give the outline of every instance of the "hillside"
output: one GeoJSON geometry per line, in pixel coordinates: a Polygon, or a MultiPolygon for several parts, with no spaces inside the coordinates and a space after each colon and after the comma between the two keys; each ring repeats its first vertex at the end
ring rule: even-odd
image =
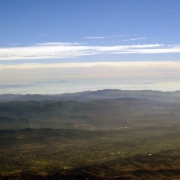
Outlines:
{"type": "Polygon", "coordinates": [[[149,180],[153,179],[157,180],[162,179],[167,180],[171,178],[178,178],[180,174],[179,164],[180,162],[179,156],[180,138],[180,126],[165,127],[162,125],[161,127],[151,128],[153,127],[126,129],[113,131],[88,131],[72,130],[36,129],[8,130],[0,130],[0,179],[28,179],[32,180],[37,179],[92,179],[124,179],[141,180],[145,179],[149,180]]]}
{"type": "Polygon", "coordinates": [[[86,92],[68,95],[62,100],[58,100],[58,96],[30,95],[21,95],[16,99],[19,101],[0,102],[0,179],[4,180],[27,179],[32,180],[45,179],[94,179],[112,179],[143,180],[178,179],[180,175],[179,163],[180,141],[180,102],[178,98],[179,92],[168,93],[148,91],[133,91],[103,90],[105,91],[86,92]],[[21,98],[27,98],[20,101],[21,98]]]}
{"type": "Polygon", "coordinates": [[[122,98],[118,99],[107,100],[91,101],[84,102],[68,101],[63,101],[49,102],[45,101],[41,102],[34,101],[16,102],[0,102],[0,124],[1,129],[5,129],[40,128],[57,128],[71,129],[104,130],[121,129],[119,128],[132,127],[145,126],[151,124],[152,126],[156,126],[162,123],[168,126],[168,124],[172,123],[179,123],[180,110],[180,103],[172,103],[147,100],[132,98],[122,98]]]}

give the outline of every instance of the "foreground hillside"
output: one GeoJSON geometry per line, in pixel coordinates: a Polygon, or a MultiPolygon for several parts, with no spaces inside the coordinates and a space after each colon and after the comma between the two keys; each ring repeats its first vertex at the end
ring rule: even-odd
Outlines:
{"type": "Polygon", "coordinates": [[[173,179],[180,177],[180,170],[179,166],[180,160],[180,126],[162,127],[152,128],[139,128],[110,131],[91,131],[69,130],[37,129],[9,130],[0,130],[0,179],[47,179],[111,179],[116,179],[141,180],[145,179],[149,180],[153,179],[158,180],[162,179],[166,180],[173,179]]]}
{"type": "MultiPolygon", "coordinates": [[[[174,180],[180,178],[180,109],[179,92],[166,93],[149,91],[143,91],[137,92],[113,90],[103,90],[105,91],[87,92],[63,95],[65,100],[58,100],[59,95],[51,96],[31,95],[19,96],[18,101],[0,102],[0,179],[5,180],[21,180],[26,179],[30,180],[65,179],[102,180],[106,179],[135,180],[174,180]],[[27,98],[20,102],[20,98],[27,98]],[[28,97],[33,97],[28,100],[28,97]],[[42,97],[40,101],[39,97],[42,97]]],[[[3,97],[9,98],[9,95],[3,97]]],[[[13,95],[11,97],[17,97],[13,95]]]]}
{"type": "Polygon", "coordinates": [[[169,126],[169,123],[179,124],[180,110],[180,103],[173,103],[156,101],[133,98],[119,98],[121,99],[104,100],[83,102],[67,101],[50,102],[46,101],[40,102],[35,101],[15,102],[0,102],[0,129],[11,129],[34,128],[56,128],[73,129],[96,130],[109,130],[127,128],[137,127],[144,126],[157,126],[162,124],[169,126]]]}

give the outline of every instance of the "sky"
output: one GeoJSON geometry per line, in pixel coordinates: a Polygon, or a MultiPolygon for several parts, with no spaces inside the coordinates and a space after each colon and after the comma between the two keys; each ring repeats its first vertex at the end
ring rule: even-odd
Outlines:
{"type": "Polygon", "coordinates": [[[92,90],[107,89],[140,90],[180,91],[180,22],[179,24],[180,13],[179,9],[180,5],[180,0],[98,0],[36,0],[0,0],[0,94],[57,94],[92,90]]]}

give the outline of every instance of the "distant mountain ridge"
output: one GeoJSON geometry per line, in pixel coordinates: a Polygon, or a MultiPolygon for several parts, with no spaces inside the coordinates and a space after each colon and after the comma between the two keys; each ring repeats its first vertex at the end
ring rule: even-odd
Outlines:
{"type": "Polygon", "coordinates": [[[0,129],[12,129],[35,128],[72,129],[93,130],[109,130],[126,128],[130,127],[153,126],[157,126],[163,124],[167,126],[173,122],[178,125],[180,114],[180,91],[172,92],[166,92],[146,90],[142,91],[131,91],[112,89],[105,89],[107,90],[89,91],[75,93],[71,93],[56,95],[37,95],[39,94],[16,95],[10,94],[0,95],[0,129]]]}
{"type": "Polygon", "coordinates": [[[0,95],[0,102],[21,101],[76,101],[83,102],[95,100],[109,99],[128,98],[136,98],[153,100],[165,102],[180,102],[180,91],[168,92],[157,91],[147,90],[138,90],[132,91],[128,90],[108,89],[104,89],[106,90],[91,91],[87,91],[75,93],[71,93],[59,94],[52,95],[32,94],[28,94],[24,95],[20,94],[6,94],[0,95]]]}

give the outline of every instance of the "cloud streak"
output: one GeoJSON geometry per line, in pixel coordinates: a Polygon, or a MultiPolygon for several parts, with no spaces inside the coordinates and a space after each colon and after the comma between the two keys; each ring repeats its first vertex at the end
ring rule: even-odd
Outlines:
{"type": "Polygon", "coordinates": [[[93,36],[83,38],[85,39],[93,39],[91,40],[96,39],[103,39],[114,38],[118,38],[127,36],[131,36],[129,34],[125,34],[123,35],[118,35],[104,36],[93,36]]]}
{"type": "Polygon", "coordinates": [[[73,43],[52,42],[49,42],[45,43],[40,43],[33,46],[21,47],[12,47],[0,48],[0,60],[17,60],[24,59],[22,60],[31,59],[41,59],[62,58],[74,58],[84,56],[100,55],[111,54],[141,54],[174,53],[180,53],[180,47],[179,45],[175,45],[153,44],[142,44],[128,45],[106,46],[95,46],[85,45],[77,42],[73,43]]]}
{"type": "Polygon", "coordinates": [[[46,36],[48,35],[44,33],[39,35],[37,36],[46,36]]]}
{"type": "Polygon", "coordinates": [[[83,39],[104,39],[108,37],[102,36],[95,36],[97,37],[93,36],[91,37],[86,37],[83,39]]]}
{"type": "Polygon", "coordinates": [[[39,46],[73,46],[82,45],[86,43],[82,43],[74,42],[72,43],[68,42],[62,43],[64,42],[48,42],[44,43],[38,43],[34,45],[39,46]]]}
{"type": "Polygon", "coordinates": [[[139,38],[134,38],[122,40],[125,41],[135,41],[142,40],[146,40],[148,38],[143,37],[139,38]]]}
{"type": "Polygon", "coordinates": [[[0,70],[23,70],[34,69],[32,70],[39,69],[77,69],[78,71],[78,67],[80,69],[88,68],[92,69],[97,68],[97,69],[110,68],[118,69],[118,72],[120,73],[126,69],[131,71],[132,69],[139,70],[137,71],[142,70],[142,71],[147,70],[150,72],[151,70],[159,72],[163,70],[164,71],[171,72],[179,72],[180,74],[180,62],[172,61],[164,61],[166,62],[160,61],[155,61],[157,62],[151,61],[137,61],[133,62],[90,62],[82,63],[78,62],[70,63],[56,63],[52,64],[50,63],[46,64],[42,63],[34,63],[18,64],[14,65],[8,64],[0,65],[0,70]],[[120,68],[121,70],[120,72],[119,70],[120,68]]]}

